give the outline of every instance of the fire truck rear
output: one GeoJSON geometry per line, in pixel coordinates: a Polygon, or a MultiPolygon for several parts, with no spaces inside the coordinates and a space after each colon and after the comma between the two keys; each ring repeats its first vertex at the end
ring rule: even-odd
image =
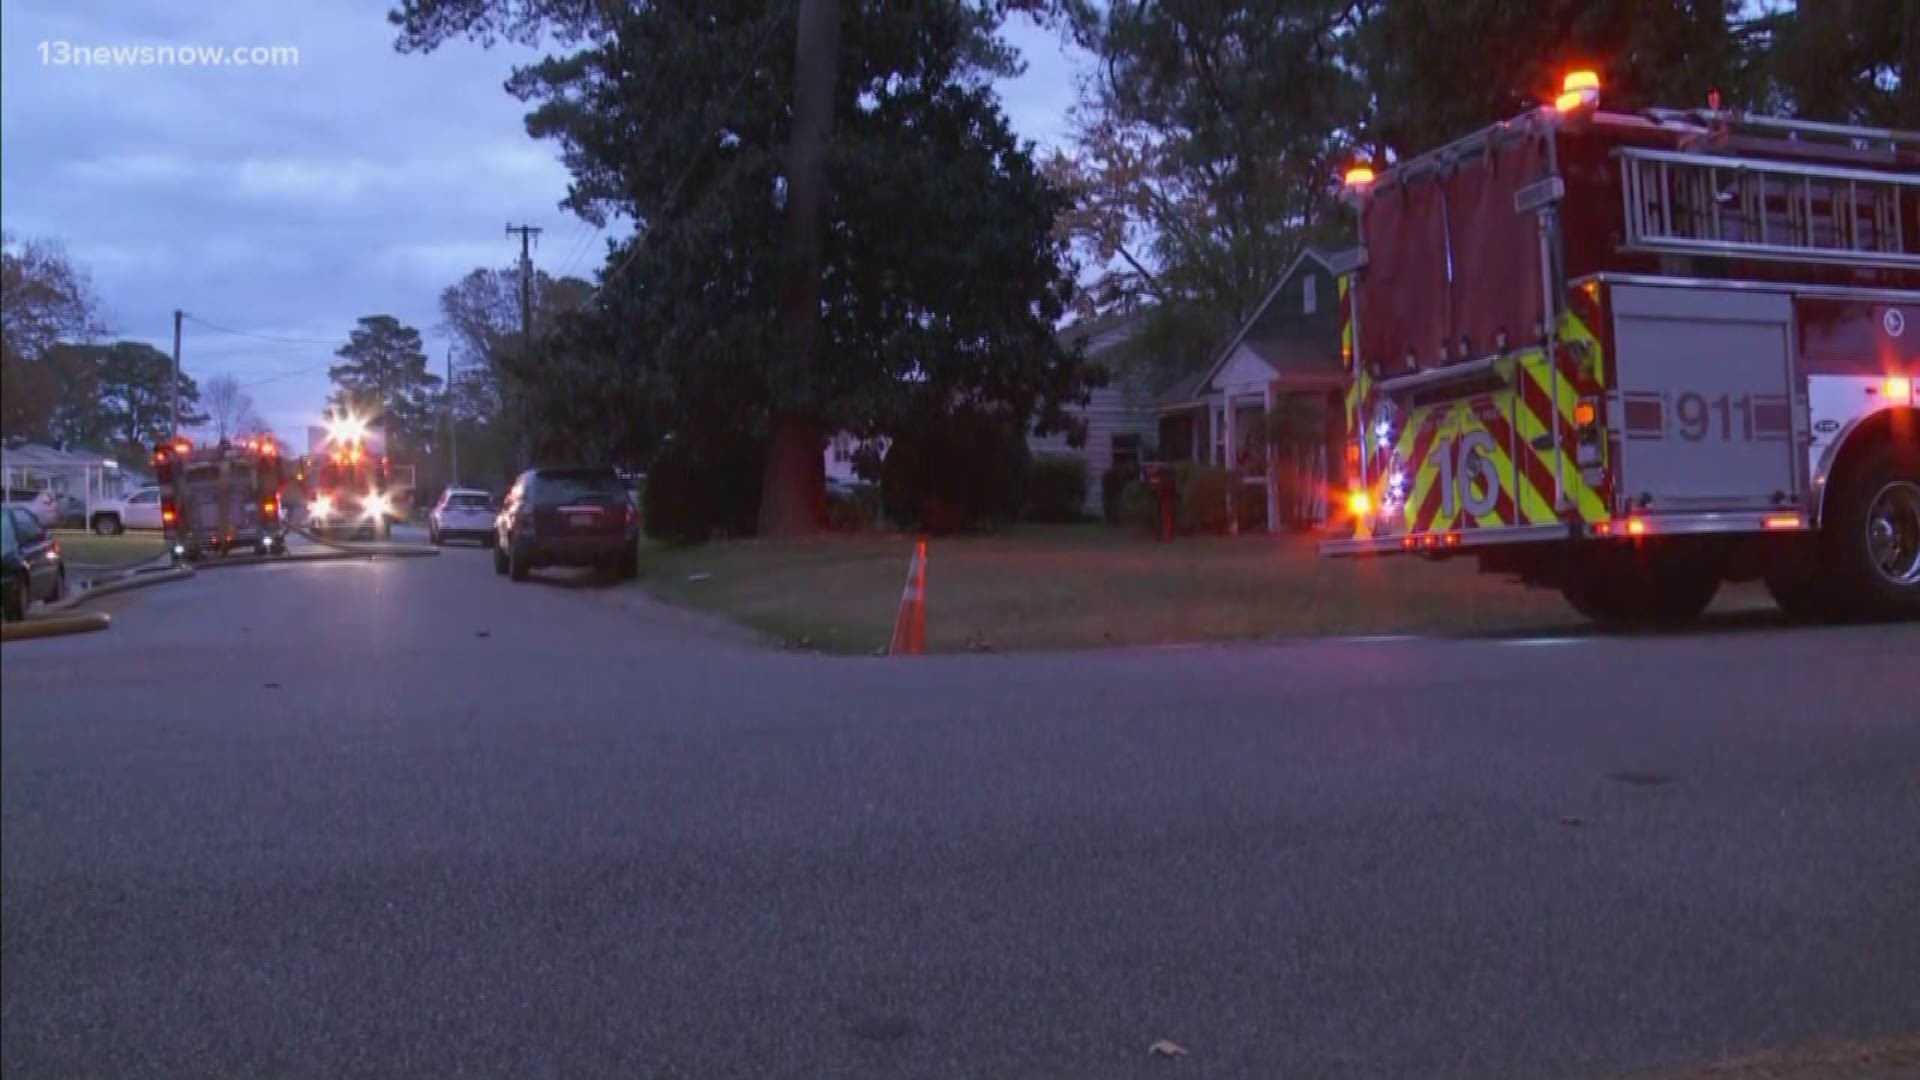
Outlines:
{"type": "Polygon", "coordinates": [[[1347,186],[1360,211],[1361,247],[1343,258],[1351,536],[1326,543],[1327,554],[1475,555],[1483,569],[1560,590],[1579,612],[1606,624],[1685,621],[1703,611],[1724,581],[1764,579],[1781,606],[1798,616],[1917,616],[1920,604],[1920,134],[1728,113],[1718,108],[1612,113],[1599,109],[1599,79],[1576,72],[1557,101],[1380,173],[1354,169],[1347,186]]]}
{"type": "Polygon", "coordinates": [[[175,558],[196,561],[208,553],[225,553],[244,548],[260,554],[285,553],[285,531],[281,513],[282,460],[272,439],[247,440],[198,449],[182,437],[156,447],[153,462],[162,502],[162,527],[167,548],[175,558]]]}

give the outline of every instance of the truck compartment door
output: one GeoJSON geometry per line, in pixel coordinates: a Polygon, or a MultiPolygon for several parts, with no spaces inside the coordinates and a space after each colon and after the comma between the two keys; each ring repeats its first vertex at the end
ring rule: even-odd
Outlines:
{"type": "Polygon", "coordinates": [[[1650,513],[1757,510],[1798,502],[1803,488],[1795,434],[1792,304],[1788,295],[1737,290],[1616,286],[1612,291],[1615,378],[1609,405],[1621,447],[1615,489],[1631,510],[1650,513]]]}

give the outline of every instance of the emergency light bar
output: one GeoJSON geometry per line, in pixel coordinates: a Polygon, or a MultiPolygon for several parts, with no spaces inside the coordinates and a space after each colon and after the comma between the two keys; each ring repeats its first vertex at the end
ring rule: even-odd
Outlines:
{"type": "Polygon", "coordinates": [[[1556,111],[1563,115],[1597,107],[1599,101],[1600,81],[1596,72],[1589,70],[1579,70],[1568,73],[1563,80],[1562,90],[1555,100],[1554,105],[1556,111]]]}

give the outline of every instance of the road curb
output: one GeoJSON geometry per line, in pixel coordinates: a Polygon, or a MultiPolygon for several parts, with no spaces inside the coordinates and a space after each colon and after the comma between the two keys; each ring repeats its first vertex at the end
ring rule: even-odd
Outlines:
{"type": "Polygon", "coordinates": [[[105,613],[90,612],[80,615],[43,617],[0,625],[0,641],[9,642],[101,631],[111,627],[111,617],[105,613]]]}
{"type": "Polygon", "coordinates": [[[146,573],[138,573],[104,582],[65,598],[43,606],[42,617],[49,612],[62,612],[74,609],[89,600],[159,584],[187,579],[193,576],[194,572],[191,568],[178,567],[146,573]]]}
{"type": "Polygon", "coordinates": [[[71,571],[94,574],[106,574],[130,572],[148,566],[171,564],[171,557],[164,553],[151,558],[133,562],[104,564],[82,563],[68,560],[64,563],[71,571]]]}

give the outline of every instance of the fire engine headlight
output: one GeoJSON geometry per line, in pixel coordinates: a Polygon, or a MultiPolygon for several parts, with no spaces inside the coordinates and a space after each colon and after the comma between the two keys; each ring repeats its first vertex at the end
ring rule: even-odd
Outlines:
{"type": "Polygon", "coordinates": [[[330,496],[321,495],[315,498],[310,505],[309,511],[310,517],[316,520],[322,520],[331,516],[333,512],[333,505],[330,496]]]}
{"type": "Polygon", "coordinates": [[[387,516],[390,508],[388,500],[384,495],[377,493],[369,493],[366,497],[363,504],[364,514],[369,519],[377,519],[387,516]]]}

